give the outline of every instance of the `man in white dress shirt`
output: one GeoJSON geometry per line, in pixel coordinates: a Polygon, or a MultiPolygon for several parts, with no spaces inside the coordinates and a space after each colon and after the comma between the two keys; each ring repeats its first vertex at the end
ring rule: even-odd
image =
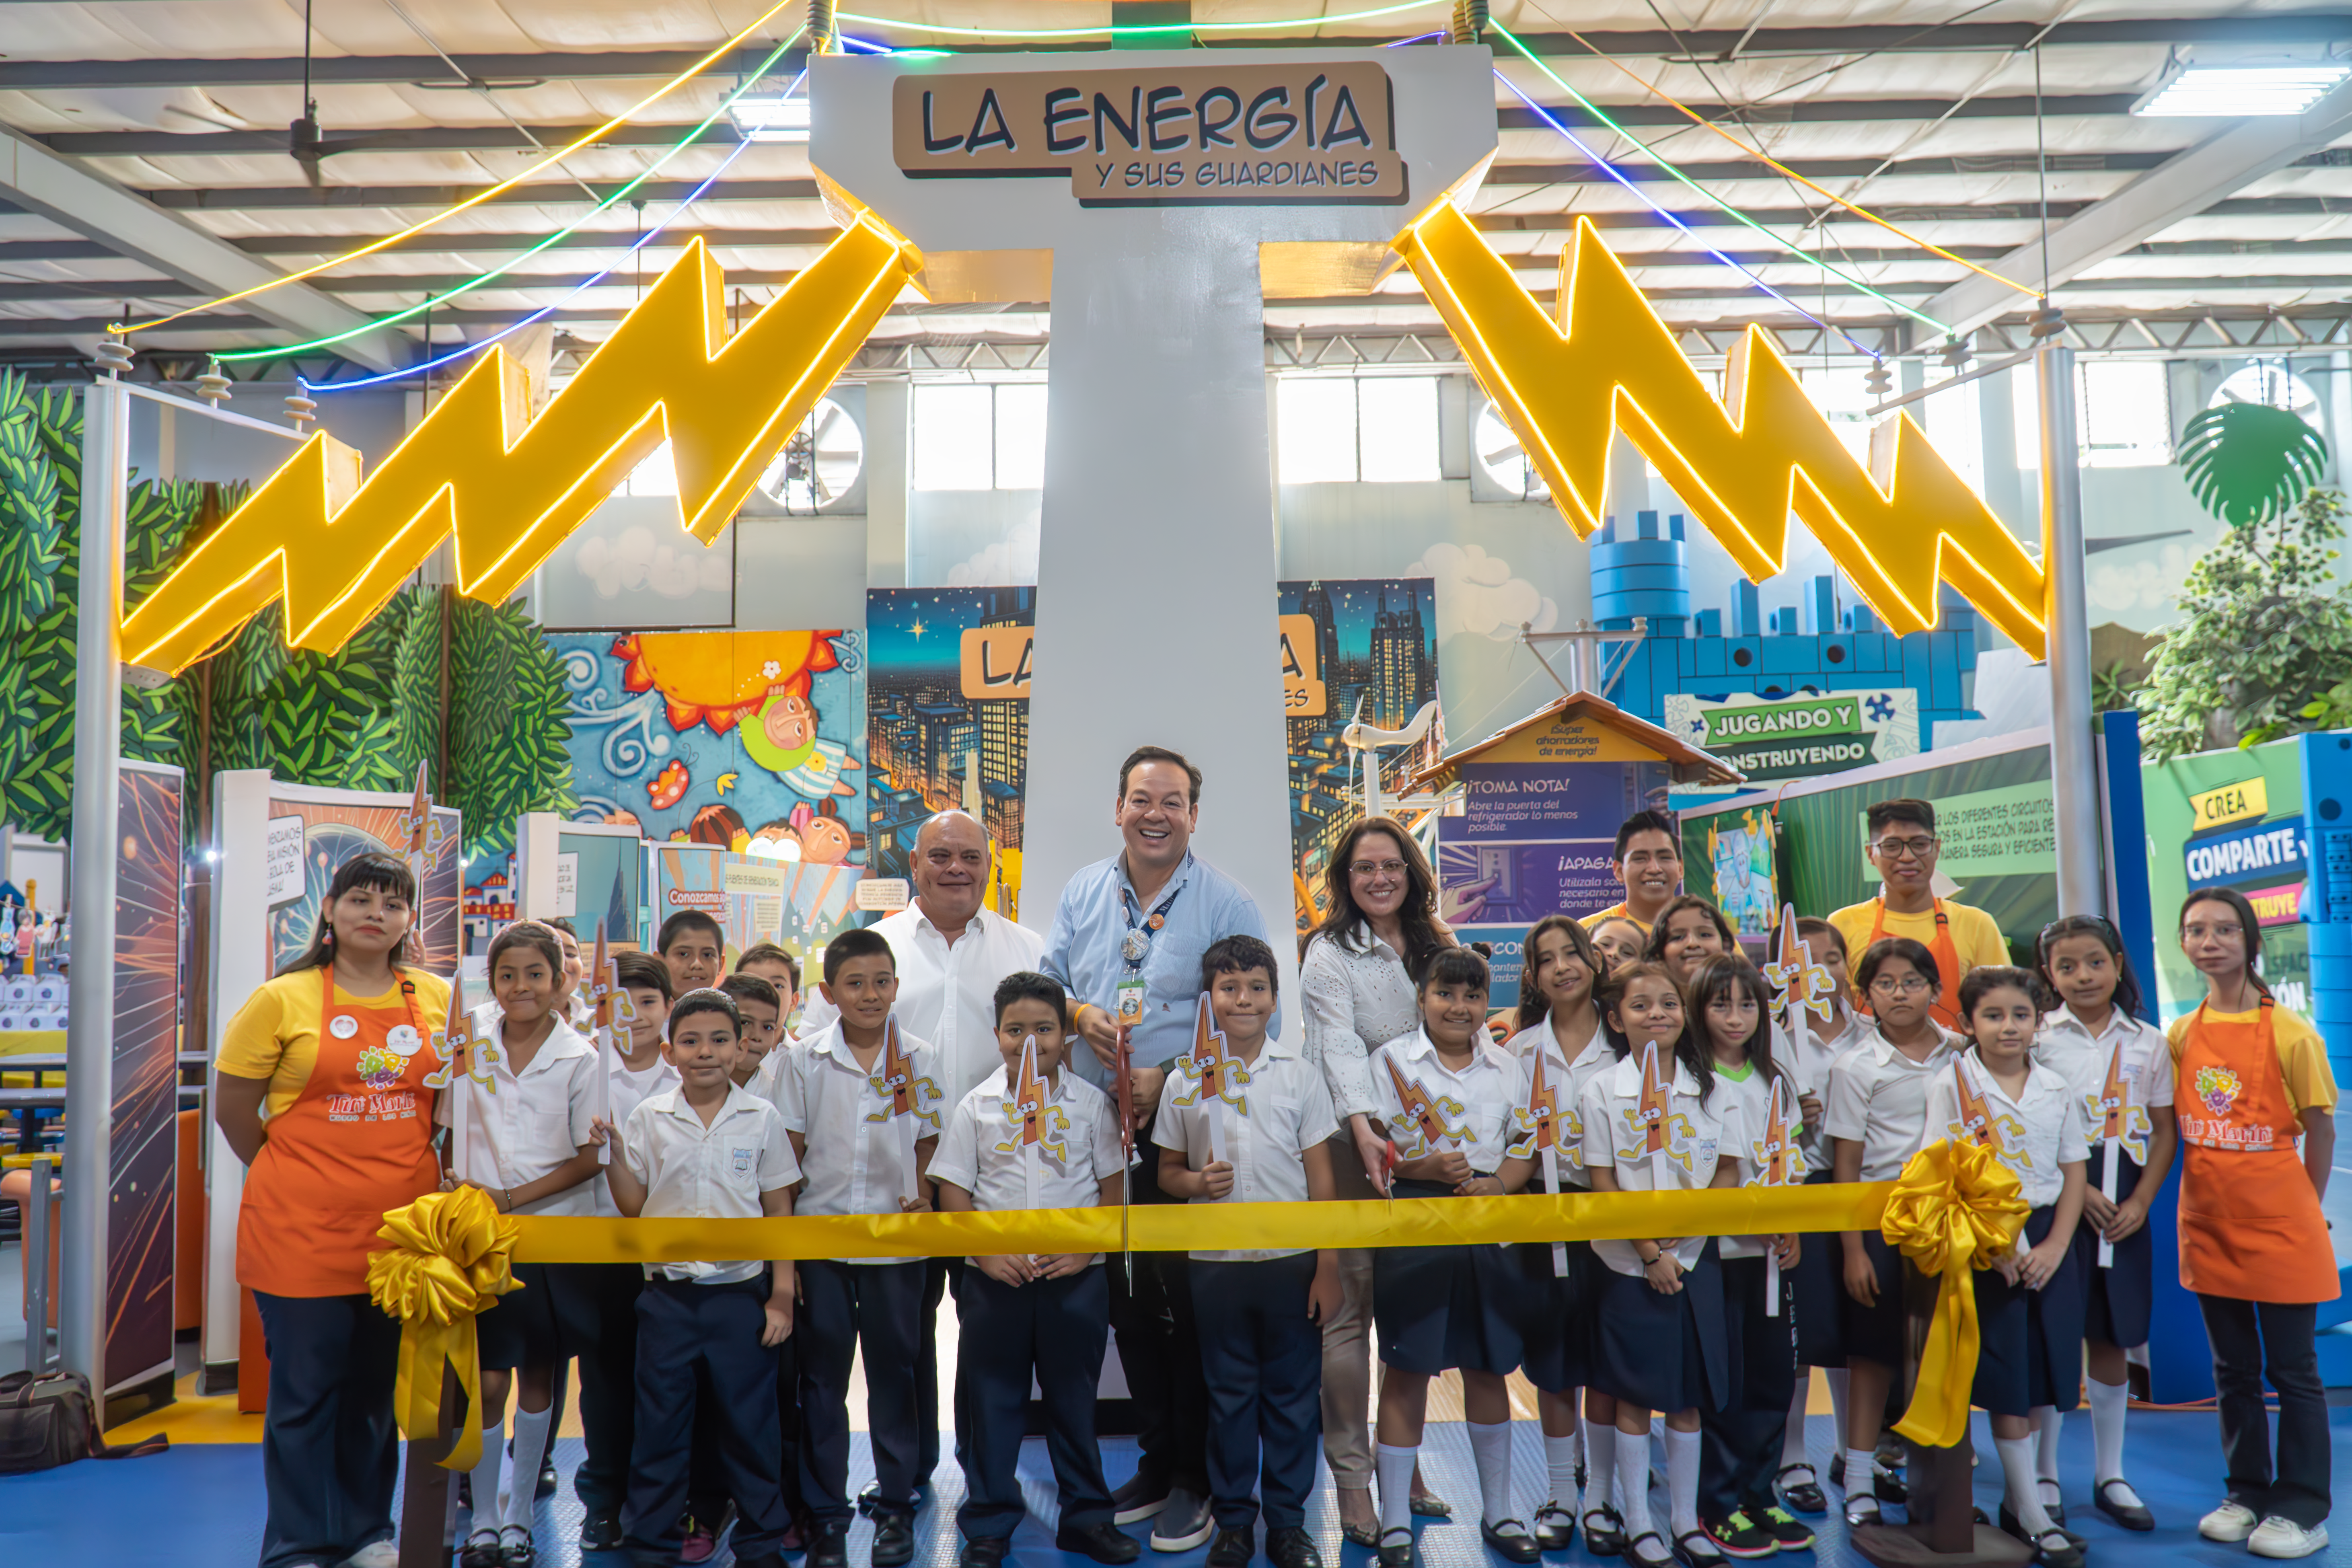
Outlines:
{"type": "MultiPolygon", "coordinates": [[[[1010,973],[1040,970],[1045,944],[1038,934],[982,907],[989,869],[990,842],[983,826],[967,812],[951,809],[924,821],[916,837],[911,868],[915,894],[908,906],[869,927],[890,943],[898,983],[895,1013],[906,1033],[929,1043],[945,1105],[952,1106],[1003,1066],[995,1042],[993,996],[996,986],[1010,973]]],[[[939,1458],[939,1379],[935,1351],[937,1313],[953,1260],[933,1259],[926,1284],[918,1377],[919,1474],[926,1489],[939,1458]]],[[[810,1037],[834,1023],[839,1014],[813,985],[803,1005],[802,1033],[810,1037]]],[[[870,1511],[870,1497],[861,1493],[861,1510],[870,1511]]]]}

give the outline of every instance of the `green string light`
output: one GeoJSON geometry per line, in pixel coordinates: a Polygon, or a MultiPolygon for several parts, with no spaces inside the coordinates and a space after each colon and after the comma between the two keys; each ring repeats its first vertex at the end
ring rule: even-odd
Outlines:
{"type": "Polygon", "coordinates": [[[605,197],[574,221],[507,261],[416,304],[341,332],[294,344],[223,353],[214,356],[224,363],[282,357],[330,346],[369,331],[398,324],[496,279],[578,231],[591,219],[624,199],[693,143],[742,96],[757,85],[806,30],[803,26],[780,44],[740,85],[726,96],[713,111],[662,153],[646,170],[605,197]]]}
{"type": "Polygon", "coordinates": [[[1605,127],[1633,144],[1673,178],[1787,254],[1819,268],[1886,306],[1936,329],[1944,337],[1953,336],[1951,329],[1943,322],[1885,294],[1818,256],[1780,237],[1684,174],[1677,166],[1638,138],[1558,74],[1499,22],[1489,21],[1488,26],[1605,127]]]}

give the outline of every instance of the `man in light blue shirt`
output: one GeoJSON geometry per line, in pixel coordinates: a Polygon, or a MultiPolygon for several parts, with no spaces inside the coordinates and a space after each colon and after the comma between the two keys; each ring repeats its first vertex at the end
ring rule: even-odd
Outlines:
{"type": "MultiPolygon", "coordinates": [[[[1189,840],[1197,824],[1201,773],[1185,757],[1163,748],[1145,746],[1123,763],[1114,820],[1125,841],[1123,852],[1081,869],[1065,886],[1046,941],[1044,969],[1066,985],[1076,1006],[1076,1026],[1090,1050],[1072,1053],[1070,1068],[1097,1087],[1109,1089],[1115,1068],[1121,984],[1141,982],[1141,1013],[1130,1038],[1139,1119],[1150,1114],[1160,1088],[1157,1064],[1191,1048],[1200,983],[1200,960],[1210,944],[1239,933],[1269,940],[1254,900],[1242,886],[1190,853],[1189,840]]],[[[1277,1009],[1268,1034],[1278,1037],[1282,1022],[1277,1009]]]]}

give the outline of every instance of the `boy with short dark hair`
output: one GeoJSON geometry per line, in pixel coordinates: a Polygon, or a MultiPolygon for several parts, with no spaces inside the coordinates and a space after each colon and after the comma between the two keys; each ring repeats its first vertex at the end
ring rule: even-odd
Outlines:
{"type": "MultiPolygon", "coordinates": [[[[1096,1397],[1108,1330],[1108,1289],[1100,1255],[1003,1255],[973,1257],[959,1294],[961,1333],[955,1403],[959,1455],[967,1479],[961,1568],[998,1568],[1025,1509],[1016,1467],[1033,1374],[1041,1389],[1061,1509],[1055,1547],[1112,1564],[1134,1562],[1141,1546],[1117,1528],[1096,1436],[1096,1397]]],[[[1103,1092],[1063,1068],[1069,1018],[1066,994],[1058,981],[1024,971],[1001,981],[993,998],[1002,1072],[971,1089],[949,1118],[929,1169],[943,1212],[1069,1208],[1119,1203],[1125,1161],[1118,1118],[1103,1092]]]]}
{"type": "Polygon", "coordinates": [[[697,988],[717,986],[724,971],[725,933],[716,918],[699,910],[684,910],[667,918],[659,931],[655,950],[670,969],[675,991],[680,994],[697,988]]]}
{"type": "Polygon", "coordinates": [[[783,1006],[776,987],[765,979],[737,971],[719,982],[717,988],[735,1000],[745,1023],[744,1047],[737,1069],[736,1082],[749,1088],[757,1080],[764,1085],[772,1070],[772,1054],[782,1039],[783,1006]]]}
{"type": "Polygon", "coordinates": [[[757,975],[776,986],[784,998],[784,1008],[787,1017],[798,1005],[802,976],[801,963],[782,946],[772,942],[761,942],[744,950],[735,963],[734,973],[757,975]]]}
{"type": "MultiPolygon", "coordinates": [[[[1278,1568],[1321,1568],[1320,1553],[1304,1524],[1320,1436],[1321,1324],[1335,1316],[1341,1300],[1336,1253],[1329,1250],[1238,1249],[1191,1253],[1190,1283],[1209,1406],[1207,1456],[1217,1529],[1206,1560],[1211,1568],[1246,1568],[1254,1553],[1258,1492],[1268,1528],[1266,1556],[1278,1568]]],[[[1337,1133],[1337,1118],[1319,1067],[1265,1036],[1278,994],[1275,953],[1263,941],[1244,935],[1221,939],[1203,952],[1201,973],[1215,1032],[1197,1031],[1194,1050],[1172,1063],[1154,1130],[1161,1190],[1194,1203],[1327,1201],[1335,1196],[1328,1141],[1337,1133]]]]}
{"type": "MultiPolygon", "coordinates": [[[[823,994],[839,1013],[835,1022],[775,1054],[776,1071],[761,1080],[788,1130],[805,1180],[796,1211],[806,1215],[928,1212],[926,1169],[936,1149],[942,1107],[928,1045],[900,1031],[893,1016],[898,984],[889,943],[868,929],[843,931],[825,950],[823,994]]],[[[847,1568],[846,1537],[856,1514],[847,1489],[850,1436],[847,1395],[853,1361],[863,1340],[867,1413],[877,1478],[871,1563],[884,1568],[910,1561],[919,1472],[917,1381],[928,1259],[803,1260],[797,1276],[803,1304],[798,1322],[799,1489],[814,1520],[806,1568],[847,1568]]]]}
{"type": "MultiPolygon", "coordinates": [[[[792,1523],[778,1479],[781,1464],[774,1351],[793,1331],[794,1270],[791,1261],[742,1260],[649,1264],[638,1306],[635,1435],[623,1542],[644,1563],[677,1561],[699,1384],[709,1388],[721,1434],[717,1457],[740,1514],[732,1549],[744,1568],[781,1568],[780,1547],[792,1523]]],[[[620,1133],[600,1120],[597,1130],[614,1147],[606,1179],[623,1215],[730,1218],[790,1215],[799,1171],[783,1122],[771,1105],[731,1081],[743,1026],[733,999],[706,987],[688,992],[671,1007],[664,1055],[681,1082],[640,1102],[620,1133]]]]}

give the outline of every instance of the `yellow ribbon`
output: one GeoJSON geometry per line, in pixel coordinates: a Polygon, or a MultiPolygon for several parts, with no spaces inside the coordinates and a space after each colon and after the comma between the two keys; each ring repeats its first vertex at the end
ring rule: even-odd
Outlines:
{"type": "Polygon", "coordinates": [[[534,1263],[664,1263],[702,1259],[886,1258],[1021,1254],[1356,1248],[1865,1230],[1876,1226],[1893,1184],[1853,1184],[1665,1192],[1293,1203],[1154,1205],[1133,1207],[1123,1247],[1118,1207],[751,1219],[527,1217],[515,1221],[517,1260],[534,1263]]]}
{"type": "Polygon", "coordinates": [[[1880,1228],[1886,1242],[1925,1273],[1939,1279],[1938,1297],[1917,1367],[1913,1398],[1895,1433],[1928,1447],[1948,1447],[1966,1440],[1974,1372],[1979,1356],[1979,1329],[1971,1271],[1989,1268],[2011,1250],[2030,1211],[2016,1174],[2000,1163],[1992,1150],[1966,1140],[1940,1142],[1923,1149],[1907,1163],[1885,1208],[1880,1228]]]}
{"type": "Polygon", "coordinates": [[[488,1194],[476,1187],[461,1187],[424,1196],[405,1207],[387,1213],[378,1236],[390,1248],[371,1253],[367,1276],[370,1297],[403,1327],[395,1391],[395,1416],[401,1433],[412,1441],[430,1439],[441,1428],[444,1363],[454,1363],[467,1401],[453,1448],[439,1463],[446,1469],[469,1470],[480,1457],[479,1365],[476,1318],[501,1295],[523,1288],[509,1271],[520,1224],[499,1214],[488,1194]]]}

